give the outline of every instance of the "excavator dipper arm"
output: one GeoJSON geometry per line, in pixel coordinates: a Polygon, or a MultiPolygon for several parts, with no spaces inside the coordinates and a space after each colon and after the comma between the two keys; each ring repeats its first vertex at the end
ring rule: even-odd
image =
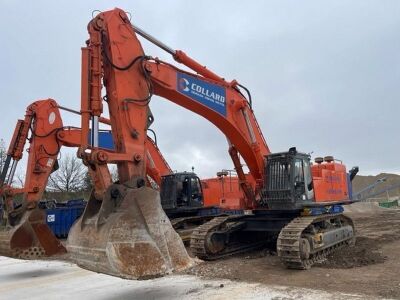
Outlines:
{"type": "MultiPolygon", "coordinates": [[[[49,175],[54,170],[61,145],[57,138],[57,134],[64,129],[60,114],[58,109],[57,104],[54,100],[49,99],[37,101],[28,106],[24,120],[18,120],[14,134],[9,147],[8,155],[12,158],[14,167],[22,157],[25,144],[28,139],[29,131],[31,135],[29,138],[30,144],[27,150],[29,154],[24,185],[22,189],[15,189],[16,192],[24,195],[24,206],[29,209],[35,207],[38,200],[40,200],[45,189],[49,175]]],[[[14,172],[12,167],[7,180],[7,185],[3,185],[3,194],[13,194],[15,193],[11,186],[14,172]]],[[[8,173],[5,168],[2,173],[8,173]]],[[[11,211],[13,207],[6,208],[11,211]]]]}
{"type": "MultiPolygon", "coordinates": [[[[8,153],[9,157],[13,159],[13,165],[8,177],[7,184],[2,186],[0,190],[5,208],[7,225],[0,230],[0,254],[8,256],[22,258],[33,258],[63,253],[65,249],[53,234],[47,225],[44,211],[37,208],[37,203],[42,197],[49,175],[54,169],[60,145],[56,137],[59,131],[64,129],[57,105],[54,100],[49,99],[35,102],[28,107],[24,120],[18,120],[8,153]],[[25,179],[25,185],[19,189],[11,188],[12,180],[17,162],[21,159],[27,137],[31,130],[30,145],[28,149],[29,155],[25,179]],[[16,194],[23,194],[22,205],[15,209],[13,199],[16,194]]],[[[3,174],[7,174],[7,170],[3,170],[3,174]]]]}

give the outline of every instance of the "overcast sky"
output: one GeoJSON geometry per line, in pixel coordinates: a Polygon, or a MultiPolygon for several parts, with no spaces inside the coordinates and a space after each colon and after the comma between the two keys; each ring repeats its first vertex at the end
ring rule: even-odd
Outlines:
{"type": "MultiPolygon", "coordinates": [[[[0,136],[8,143],[17,119],[23,117],[26,106],[34,100],[52,97],[62,105],[80,109],[80,50],[88,36],[86,28],[93,10],[106,10],[117,6],[132,13],[132,21],[174,49],[180,49],[228,80],[236,79],[252,91],[254,110],[271,151],[284,151],[293,146],[304,152],[313,152],[313,157],[331,155],[344,161],[349,168],[357,164],[364,175],[386,172],[400,173],[400,91],[400,1],[211,1],[22,1],[0,0],[1,67],[0,82],[1,99],[0,136]]],[[[189,170],[193,166],[200,177],[213,176],[221,168],[232,168],[225,137],[208,121],[161,98],[153,97],[151,107],[156,120],[152,128],[158,133],[158,145],[174,170],[189,170]]],[[[172,61],[167,54],[143,41],[147,54],[172,61]]],[[[79,118],[64,114],[64,125],[79,125],[79,118]]]]}

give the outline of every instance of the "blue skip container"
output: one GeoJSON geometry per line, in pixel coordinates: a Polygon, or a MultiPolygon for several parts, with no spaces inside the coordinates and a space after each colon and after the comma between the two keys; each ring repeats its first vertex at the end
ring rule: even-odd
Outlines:
{"type": "Polygon", "coordinates": [[[87,203],[82,199],[78,199],[76,200],[71,200],[67,202],[65,206],[59,206],[55,208],[50,209],[46,209],[47,218],[47,223],[50,228],[57,238],[67,238],[70,229],[73,224],[82,214],[87,203]]]}

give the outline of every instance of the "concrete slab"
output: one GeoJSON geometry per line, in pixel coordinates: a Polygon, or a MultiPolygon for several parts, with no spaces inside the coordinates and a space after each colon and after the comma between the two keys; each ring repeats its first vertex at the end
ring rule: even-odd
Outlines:
{"type": "Polygon", "coordinates": [[[143,281],[128,280],[88,271],[67,262],[57,261],[27,261],[8,258],[0,256],[0,299],[33,299],[75,299],[95,300],[110,299],[236,299],[362,299],[369,298],[359,295],[342,294],[338,293],[332,294],[322,291],[279,286],[270,286],[225,280],[204,280],[194,276],[173,275],[161,278],[143,281]]]}

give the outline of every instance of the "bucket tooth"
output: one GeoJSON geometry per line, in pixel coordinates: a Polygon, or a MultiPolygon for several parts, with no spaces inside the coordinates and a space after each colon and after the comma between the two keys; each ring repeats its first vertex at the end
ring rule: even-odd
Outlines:
{"type": "Polygon", "coordinates": [[[67,244],[67,249],[72,260],[80,266],[89,270],[129,279],[143,279],[162,276],[176,270],[180,270],[192,265],[193,261],[187,253],[182,241],[173,228],[161,205],[159,192],[148,187],[132,188],[118,184],[113,184],[108,189],[102,202],[95,199],[92,195],[82,217],[74,224],[69,233],[67,244]]]}
{"type": "Polygon", "coordinates": [[[66,249],[54,235],[46,223],[46,219],[45,212],[37,208],[36,209],[25,211],[16,225],[12,226],[8,225],[4,227],[0,228],[0,255],[14,258],[27,259],[35,259],[66,253],[66,249]]]}

